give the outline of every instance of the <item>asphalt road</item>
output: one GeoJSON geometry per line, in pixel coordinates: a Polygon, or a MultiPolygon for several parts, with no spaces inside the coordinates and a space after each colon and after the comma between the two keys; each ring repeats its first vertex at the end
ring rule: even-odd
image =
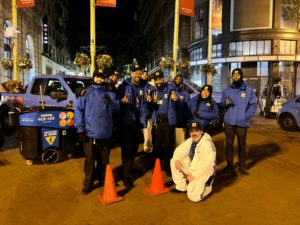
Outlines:
{"type": "MultiPolygon", "coordinates": [[[[184,194],[167,193],[159,196],[151,196],[145,189],[151,183],[152,165],[147,158],[141,151],[134,165],[143,172],[135,181],[132,190],[125,189],[117,174],[120,164],[120,148],[112,149],[111,158],[111,164],[114,170],[116,186],[119,195],[125,197],[123,201],[106,206],[98,201],[97,194],[104,188],[96,189],[87,196],[81,195],[80,191],[82,186],[83,172],[83,158],[75,158],[67,159],[54,165],[35,164],[30,166],[26,165],[25,161],[19,153],[17,137],[13,135],[0,150],[0,225],[92,225],[97,224],[110,225],[114,224],[137,225],[147,224],[164,225],[178,224],[251,225],[255,224],[264,225],[300,225],[300,131],[294,132],[286,132],[281,130],[274,119],[266,119],[256,115],[248,132],[248,164],[250,176],[232,175],[225,174],[220,171],[225,165],[224,134],[220,133],[212,137],[217,148],[218,169],[212,194],[202,202],[196,203],[190,202],[184,194]]],[[[166,186],[172,187],[172,180],[164,175],[166,186]]]]}

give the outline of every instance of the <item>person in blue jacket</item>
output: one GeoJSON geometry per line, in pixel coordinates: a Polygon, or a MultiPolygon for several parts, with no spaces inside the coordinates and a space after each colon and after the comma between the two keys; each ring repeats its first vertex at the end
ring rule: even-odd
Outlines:
{"type": "Polygon", "coordinates": [[[83,184],[82,194],[88,194],[94,189],[94,181],[98,180],[100,185],[103,182],[106,166],[109,162],[109,158],[110,152],[109,143],[112,133],[112,127],[113,123],[112,118],[112,111],[119,111],[119,103],[114,93],[109,91],[108,93],[105,82],[105,76],[102,70],[96,69],[93,74],[93,83],[91,87],[89,87],[85,95],[78,97],[75,108],[75,125],[80,141],[83,142],[85,155],[84,170],[85,176],[83,184]]]}
{"type": "Polygon", "coordinates": [[[177,123],[175,104],[177,97],[173,86],[168,84],[164,82],[164,76],[162,71],[157,71],[154,76],[154,81],[156,89],[153,93],[152,100],[153,112],[151,118],[154,124],[153,128],[154,144],[154,157],[162,159],[162,166],[165,171],[167,176],[171,176],[170,164],[170,160],[172,157],[174,149],[174,143],[175,127],[177,123]]]}
{"type": "Polygon", "coordinates": [[[226,151],[227,165],[224,170],[224,172],[234,172],[233,157],[233,149],[234,139],[237,135],[238,143],[238,164],[239,170],[242,175],[249,175],[246,165],[246,142],[247,130],[249,126],[250,120],[253,116],[255,114],[257,105],[256,102],[256,96],[254,91],[252,87],[247,86],[243,80],[243,71],[239,68],[237,68],[232,71],[232,84],[224,90],[223,90],[221,99],[220,106],[225,109],[224,122],[224,127],[226,142],[226,151]]]}
{"type": "Polygon", "coordinates": [[[212,86],[207,84],[201,88],[200,94],[199,94],[195,96],[188,102],[188,106],[190,113],[190,121],[195,121],[199,123],[200,123],[201,127],[204,132],[208,132],[209,128],[209,124],[213,121],[218,118],[218,114],[219,110],[218,106],[216,102],[212,97],[212,86]]]}
{"type": "Polygon", "coordinates": [[[187,126],[189,114],[188,113],[188,109],[187,104],[190,98],[189,94],[184,90],[183,85],[183,77],[181,74],[177,74],[173,80],[172,84],[174,88],[177,98],[175,105],[177,122],[175,130],[175,146],[178,146],[185,141],[186,126],[187,126]]]}
{"type": "Polygon", "coordinates": [[[133,186],[133,175],[134,171],[133,166],[136,155],[138,150],[139,140],[141,133],[142,126],[140,122],[141,113],[141,109],[144,103],[143,98],[143,89],[140,85],[140,82],[142,71],[141,67],[137,64],[131,68],[131,77],[123,81],[118,88],[117,92],[118,98],[120,102],[120,115],[119,122],[121,137],[121,152],[122,164],[123,182],[125,186],[129,188],[133,186]]]}

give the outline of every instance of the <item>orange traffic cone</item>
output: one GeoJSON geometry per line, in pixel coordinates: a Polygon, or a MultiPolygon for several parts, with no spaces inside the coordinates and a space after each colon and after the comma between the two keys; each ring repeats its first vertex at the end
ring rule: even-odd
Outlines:
{"type": "Polygon", "coordinates": [[[164,186],[163,177],[161,169],[160,159],[156,159],[153,175],[152,176],[152,180],[150,186],[145,189],[150,193],[154,195],[157,195],[169,192],[169,188],[168,188],[164,186]]]}
{"type": "Polygon", "coordinates": [[[123,198],[118,196],[116,192],[115,184],[112,169],[109,163],[106,168],[105,181],[104,185],[104,189],[103,193],[101,192],[98,193],[98,198],[102,203],[106,205],[123,200],[123,198]]]}

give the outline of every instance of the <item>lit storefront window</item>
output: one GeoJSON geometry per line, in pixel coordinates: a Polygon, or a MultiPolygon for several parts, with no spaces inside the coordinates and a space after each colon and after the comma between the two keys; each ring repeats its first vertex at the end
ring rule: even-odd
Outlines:
{"type": "Polygon", "coordinates": [[[190,54],[190,61],[196,61],[202,59],[203,59],[203,55],[202,53],[203,49],[201,48],[200,48],[193,50],[190,54]]]}
{"type": "Polygon", "coordinates": [[[271,40],[256,40],[258,41],[253,41],[235,42],[231,42],[229,45],[229,56],[233,56],[252,55],[270,55],[271,53],[271,40]]]}
{"type": "Polygon", "coordinates": [[[262,77],[266,76],[266,78],[269,74],[268,62],[257,62],[257,76],[261,76],[262,77]]]}
{"type": "Polygon", "coordinates": [[[296,51],[296,41],[282,40],[280,40],[280,54],[287,55],[294,55],[296,51]]]}
{"type": "Polygon", "coordinates": [[[218,45],[213,45],[212,48],[212,57],[214,58],[218,57],[222,57],[222,44],[216,44],[218,45]]]}

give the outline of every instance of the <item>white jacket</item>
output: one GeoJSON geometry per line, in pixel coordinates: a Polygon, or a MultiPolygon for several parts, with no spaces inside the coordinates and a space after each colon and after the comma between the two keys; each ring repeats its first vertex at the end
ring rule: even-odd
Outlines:
{"type": "Polygon", "coordinates": [[[178,160],[182,162],[184,166],[185,165],[189,165],[186,169],[188,173],[192,174],[195,179],[200,178],[204,180],[208,180],[210,176],[214,175],[216,167],[216,149],[212,140],[209,134],[204,133],[202,137],[196,146],[195,154],[192,160],[190,160],[189,153],[192,142],[192,138],[188,139],[176,148],[174,152],[173,159],[174,161],[178,160]]]}

